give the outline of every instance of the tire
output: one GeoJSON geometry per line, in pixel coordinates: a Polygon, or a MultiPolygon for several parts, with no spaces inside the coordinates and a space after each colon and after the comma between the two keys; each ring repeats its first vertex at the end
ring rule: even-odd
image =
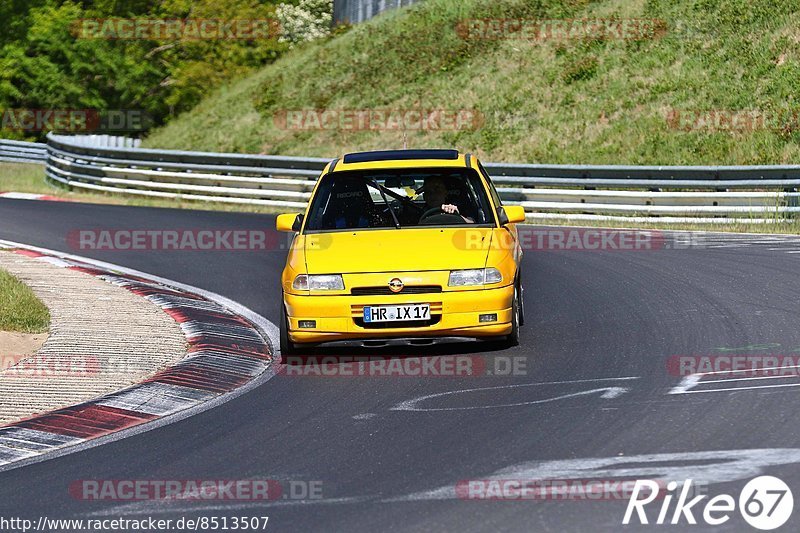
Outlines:
{"type": "Polygon", "coordinates": [[[506,338],[504,344],[507,347],[512,347],[520,345],[520,336],[519,332],[522,321],[522,315],[523,311],[521,297],[521,285],[518,283],[515,287],[513,300],[512,303],[512,331],[506,338]]]}
{"type": "Polygon", "coordinates": [[[491,349],[504,350],[520,345],[520,336],[519,332],[521,323],[522,311],[521,300],[520,296],[521,292],[519,284],[515,285],[514,295],[512,303],[512,331],[507,335],[495,338],[497,340],[486,340],[487,346],[491,349]]]}
{"type": "Polygon", "coordinates": [[[282,311],[281,312],[280,335],[280,351],[285,363],[285,357],[295,355],[299,353],[295,345],[289,340],[288,333],[288,321],[285,309],[281,304],[282,311]]]}

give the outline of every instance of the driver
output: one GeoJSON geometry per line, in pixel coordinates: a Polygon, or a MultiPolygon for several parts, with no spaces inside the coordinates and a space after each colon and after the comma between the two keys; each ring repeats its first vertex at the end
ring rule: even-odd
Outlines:
{"type": "Polygon", "coordinates": [[[473,219],[462,215],[456,205],[450,203],[446,203],[448,194],[449,193],[445,179],[441,176],[429,176],[424,179],[423,192],[426,209],[440,208],[443,213],[461,216],[464,221],[468,223],[474,223],[473,219]]]}

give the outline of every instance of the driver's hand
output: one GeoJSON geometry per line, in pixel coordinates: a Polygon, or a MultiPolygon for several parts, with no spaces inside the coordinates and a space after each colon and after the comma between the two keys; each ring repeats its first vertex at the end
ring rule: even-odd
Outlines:
{"type": "Polygon", "coordinates": [[[457,206],[456,206],[452,204],[442,204],[441,209],[444,213],[451,214],[460,214],[457,206]]]}

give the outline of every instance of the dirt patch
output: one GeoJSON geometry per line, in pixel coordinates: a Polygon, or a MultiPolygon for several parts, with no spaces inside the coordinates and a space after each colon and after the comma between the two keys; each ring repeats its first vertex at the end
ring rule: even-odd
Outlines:
{"type": "Polygon", "coordinates": [[[25,357],[33,355],[40,349],[48,337],[47,333],[37,334],[30,334],[6,332],[0,331],[0,371],[11,365],[8,363],[13,359],[18,360],[25,357]]]}

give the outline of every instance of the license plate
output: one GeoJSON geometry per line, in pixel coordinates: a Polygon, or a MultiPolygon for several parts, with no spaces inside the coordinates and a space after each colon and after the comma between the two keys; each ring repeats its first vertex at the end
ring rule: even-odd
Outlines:
{"type": "Polygon", "coordinates": [[[364,307],[363,316],[365,323],[386,322],[395,322],[425,320],[430,318],[430,304],[416,304],[414,305],[367,306],[364,307]]]}

